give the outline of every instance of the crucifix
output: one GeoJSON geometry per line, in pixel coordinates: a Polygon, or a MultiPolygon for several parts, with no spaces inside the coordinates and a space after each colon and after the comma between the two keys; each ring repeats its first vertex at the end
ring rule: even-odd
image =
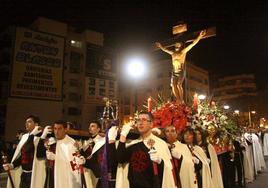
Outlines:
{"type": "Polygon", "coordinates": [[[185,79],[185,60],[187,52],[188,52],[202,39],[214,36],[216,35],[216,28],[214,27],[199,31],[191,33],[185,33],[187,30],[187,25],[185,24],[181,24],[173,27],[173,32],[174,38],[168,40],[163,43],[155,42],[155,46],[170,55],[171,55],[173,68],[171,82],[172,91],[177,103],[181,104],[185,103],[184,102],[183,83],[185,79]],[[174,50],[170,50],[169,48],[174,46],[175,48],[174,50]],[[186,44],[188,43],[191,42],[191,44],[187,45],[186,44]]]}

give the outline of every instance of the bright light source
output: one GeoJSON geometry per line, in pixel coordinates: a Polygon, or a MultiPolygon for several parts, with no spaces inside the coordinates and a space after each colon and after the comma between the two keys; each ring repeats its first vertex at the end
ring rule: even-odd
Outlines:
{"type": "Polygon", "coordinates": [[[206,97],[206,95],[201,94],[199,95],[198,96],[199,101],[200,100],[204,100],[206,97]]]}
{"type": "Polygon", "coordinates": [[[256,114],[256,111],[251,111],[252,114],[256,114]]]}
{"type": "Polygon", "coordinates": [[[133,57],[127,60],[127,67],[126,67],[128,75],[135,79],[142,78],[140,77],[144,76],[145,72],[145,66],[146,60],[141,57],[133,57]]]}
{"type": "Polygon", "coordinates": [[[225,105],[222,107],[226,110],[227,110],[231,107],[229,105],[225,105]]]}
{"type": "Polygon", "coordinates": [[[234,112],[235,114],[239,114],[239,110],[235,110],[234,112]]]}
{"type": "Polygon", "coordinates": [[[264,124],[260,124],[260,127],[264,127],[264,124]]]}
{"type": "Polygon", "coordinates": [[[71,40],[71,44],[74,44],[76,42],[73,40],[71,40]]]}

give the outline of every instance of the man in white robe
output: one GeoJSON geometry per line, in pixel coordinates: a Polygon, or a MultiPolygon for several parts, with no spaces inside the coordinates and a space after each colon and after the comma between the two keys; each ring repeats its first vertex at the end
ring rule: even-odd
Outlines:
{"type": "Polygon", "coordinates": [[[151,133],[153,117],[151,113],[140,113],[137,122],[137,128],[139,133],[141,137],[126,144],[126,138],[131,128],[133,128],[131,123],[124,125],[121,132],[119,144],[117,150],[117,158],[119,163],[119,167],[117,170],[116,184],[116,188],[127,188],[150,187],[176,188],[175,183],[173,177],[172,171],[171,156],[167,144],[161,139],[155,136],[151,133]]]}
{"type": "Polygon", "coordinates": [[[245,133],[245,137],[248,141],[252,143],[253,153],[254,170],[256,175],[258,174],[258,172],[265,168],[266,168],[266,166],[263,155],[262,149],[260,144],[259,139],[257,135],[252,132],[255,130],[250,130],[250,133],[245,133]]]}
{"type": "MultiPolygon", "coordinates": [[[[45,160],[40,160],[36,158],[36,151],[38,143],[40,138],[36,136],[42,131],[39,126],[39,118],[35,116],[31,115],[26,118],[25,126],[28,133],[24,134],[21,139],[17,147],[10,164],[4,164],[3,167],[6,171],[10,170],[11,176],[14,183],[15,188],[19,187],[22,188],[27,188],[25,187],[33,188],[40,187],[44,186],[46,172],[45,174],[45,160]]],[[[11,188],[11,183],[8,179],[7,188],[11,188]]]]}
{"type": "Polygon", "coordinates": [[[245,138],[243,136],[241,139],[241,144],[245,149],[246,150],[242,150],[243,154],[244,173],[246,183],[253,182],[254,180],[253,159],[252,154],[253,154],[252,150],[252,146],[248,145],[245,138]]]}
{"type": "Polygon", "coordinates": [[[90,136],[90,138],[82,144],[80,145],[78,141],[79,146],[80,150],[80,154],[85,158],[85,163],[83,164],[84,168],[84,172],[85,182],[87,187],[98,188],[105,187],[108,183],[108,187],[111,188],[115,187],[115,179],[117,166],[115,152],[116,149],[115,144],[117,133],[118,129],[117,126],[112,126],[111,131],[116,133],[116,135],[112,136],[109,133],[109,141],[108,146],[104,144],[106,144],[105,137],[101,136],[101,124],[97,121],[91,121],[89,124],[88,129],[90,136]],[[105,163],[107,163],[107,173],[104,167],[105,163]],[[105,147],[108,147],[108,150],[105,151],[105,147]],[[107,158],[108,162],[104,159],[107,158]]]}
{"type": "Polygon", "coordinates": [[[268,133],[266,132],[264,132],[263,139],[263,150],[264,156],[268,156],[268,133]]]}
{"type": "Polygon", "coordinates": [[[54,128],[53,128],[56,140],[56,153],[49,151],[45,152],[48,160],[53,160],[55,161],[54,172],[54,188],[74,188],[81,187],[81,175],[78,168],[77,167],[85,162],[85,158],[80,158],[76,156],[77,152],[77,148],[75,146],[75,140],[70,137],[66,134],[67,132],[67,126],[66,122],[62,121],[58,121],[54,123],[54,128]]]}

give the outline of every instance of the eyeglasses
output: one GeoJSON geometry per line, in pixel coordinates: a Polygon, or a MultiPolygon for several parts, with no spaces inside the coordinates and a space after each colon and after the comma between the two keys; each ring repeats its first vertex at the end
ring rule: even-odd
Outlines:
{"type": "Polygon", "coordinates": [[[150,122],[152,121],[145,118],[139,118],[141,119],[136,119],[137,124],[138,123],[150,122]]]}

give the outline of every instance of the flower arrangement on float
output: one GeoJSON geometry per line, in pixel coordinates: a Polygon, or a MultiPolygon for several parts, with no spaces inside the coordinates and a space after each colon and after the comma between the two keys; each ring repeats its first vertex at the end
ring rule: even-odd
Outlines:
{"type": "Polygon", "coordinates": [[[208,133],[208,142],[214,145],[217,153],[225,152],[230,144],[232,139],[236,137],[235,135],[238,130],[237,126],[230,116],[219,107],[217,106],[215,102],[203,101],[201,103],[198,99],[196,94],[194,97],[192,108],[184,104],[179,104],[175,102],[169,101],[165,102],[159,95],[157,99],[148,98],[147,105],[148,111],[152,112],[154,119],[153,126],[162,129],[170,125],[174,126],[179,134],[184,130],[186,126],[191,126],[194,130],[196,127],[200,127],[208,133]]]}
{"type": "MultiPolygon", "coordinates": [[[[228,147],[232,145],[232,140],[233,140],[237,138],[236,134],[240,131],[239,130],[238,126],[233,119],[232,116],[225,111],[223,111],[221,107],[217,106],[215,102],[214,101],[208,102],[210,101],[202,101],[204,102],[197,101],[199,102],[194,102],[193,108],[193,112],[192,116],[191,125],[192,128],[201,127],[202,129],[207,131],[208,135],[208,142],[214,145],[215,149],[216,149],[217,153],[219,153],[223,152],[228,149],[228,147]]],[[[197,98],[193,101],[198,100],[197,98]]]]}
{"type": "Polygon", "coordinates": [[[162,129],[170,125],[173,125],[179,133],[189,124],[189,120],[191,116],[191,108],[184,104],[177,104],[179,103],[169,101],[165,102],[164,101],[159,95],[157,100],[150,98],[149,96],[148,101],[148,111],[149,111],[153,114],[154,118],[153,126],[162,129]],[[154,109],[152,104],[154,102],[154,109]]]}

